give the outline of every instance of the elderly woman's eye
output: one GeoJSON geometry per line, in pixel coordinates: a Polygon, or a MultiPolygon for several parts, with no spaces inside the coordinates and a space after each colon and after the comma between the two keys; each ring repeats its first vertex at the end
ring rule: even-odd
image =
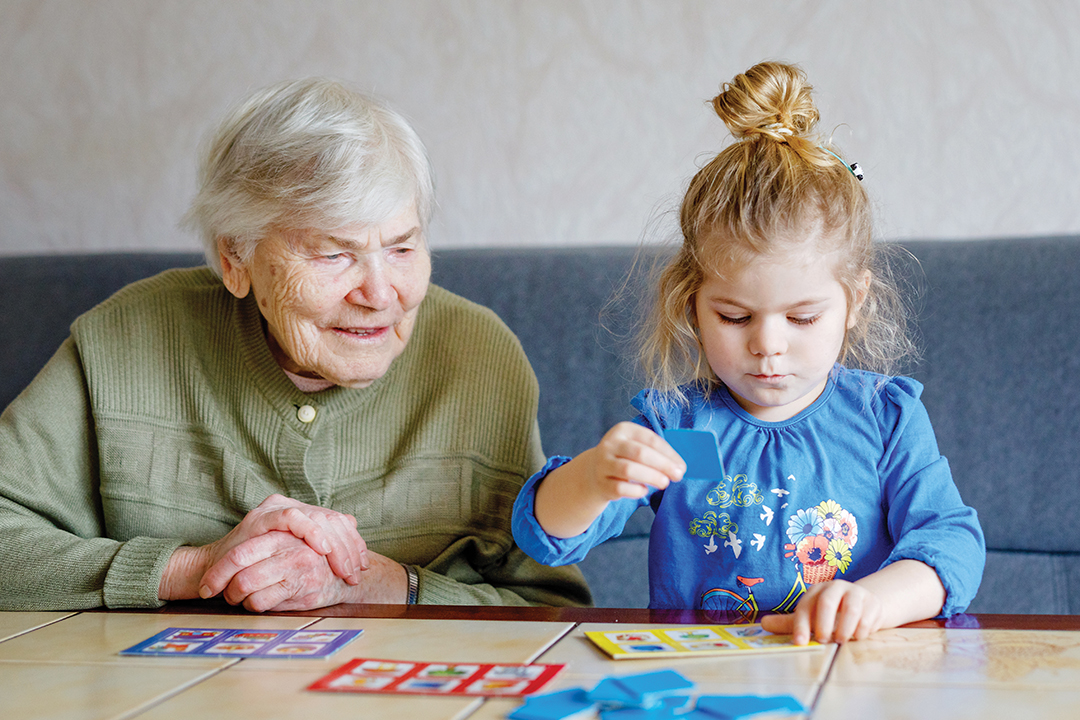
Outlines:
{"type": "Polygon", "coordinates": [[[343,257],[345,255],[342,253],[334,253],[332,254],[328,254],[321,256],[326,260],[332,261],[337,260],[343,257]]]}

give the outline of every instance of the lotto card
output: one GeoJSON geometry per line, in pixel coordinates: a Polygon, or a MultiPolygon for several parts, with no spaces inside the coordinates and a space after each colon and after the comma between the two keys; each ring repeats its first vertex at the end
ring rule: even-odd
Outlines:
{"type": "Polygon", "coordinates": [[[789,651],[809,649],[820,645],[814,641],[805,646],[794,646],[791,635],[778,635],[767,632],[758,624],[746,625],[681,626],[659,629],[616,631],[586,631],[586,636],[614,660],[652,658],[667,656],[737,655],[753,652],[789,651]]]}
{"type": "Polygon", "coordinates": [[[450,696],[520,696],[537,692],[562,669],[564,665],[518,664],[446,663],[400,661],[364,658],[358,658],[347,663],[309,686],[309,690],[336,692],[364,692],[439,695],[450,696]]]}
{"type": "Polygon", "coordinates": [[[123,655],[146,656],[181,656],[326,658],[361,634],[363,630],[260,630],[208,628],[169,628],[119,653],[123,655]]]}

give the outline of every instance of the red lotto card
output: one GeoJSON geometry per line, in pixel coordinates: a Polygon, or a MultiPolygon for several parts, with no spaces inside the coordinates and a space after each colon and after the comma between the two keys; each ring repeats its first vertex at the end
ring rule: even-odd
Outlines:
{"type": "Polygon", "coordinates": [[[419,694],[454,696],[515,696],[531,694],[539,690],[562,669],[565,665],[519,664],[458,664],[400,661],[358,658],[347,663],[309,686],[309,690],[336,692],[361,692],[419,694]]]}

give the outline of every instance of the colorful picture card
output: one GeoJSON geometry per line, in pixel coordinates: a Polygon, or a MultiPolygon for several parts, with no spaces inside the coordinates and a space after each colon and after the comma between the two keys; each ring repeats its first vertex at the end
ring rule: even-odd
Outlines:
{"type": "Polygon", "coordinates": [[[607,631],[586,631],[586,636],[604,652],[615,660],[649,658],[664,656],[695,656],[802,650],[818,646],[817,642],[812,641],[806,646],[793,645],[791,635],[776,635],[763,630],[760,624],[742,625],[683,626],[659,629],[607,631]]]}
{"type": "Polygon", "coordinates": [[[309,690],[337,692],[387,693],[456,696],[520,696],[537,692],[562,669],[564,665],[522,664],[440,663],[358,658],[347,663],[309,686],[309,690]]]}
{"type": "Polygon", "coordinates": [[[361,634],[363,630],[266,630],[203,628],[169,628],[119,653],[123,655],[146,656],[197,656],[299,658],[326,658],[361,634]]]}

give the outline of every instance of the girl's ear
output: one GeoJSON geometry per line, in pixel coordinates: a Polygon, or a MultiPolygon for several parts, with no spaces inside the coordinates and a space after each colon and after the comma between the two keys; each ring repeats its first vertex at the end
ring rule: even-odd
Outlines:
{"type": "Polygon", "coordinates": [[[872,279],[872,273],[868,268],[857,281],[854,302],[849,310],[846,327],[850,330],[856,325],[858,318],[859,311],[867,299],[872,279]]]}
{"type": "Polygon", "coordinates": [[[251,284],[250,276],[247,269],[234,251],[231,240],[225,237],[221,237],[217,240],[220,262],[222,269],[222,279],[229,292],[239,299],[246,297],[250,290],[251,284]]]}

